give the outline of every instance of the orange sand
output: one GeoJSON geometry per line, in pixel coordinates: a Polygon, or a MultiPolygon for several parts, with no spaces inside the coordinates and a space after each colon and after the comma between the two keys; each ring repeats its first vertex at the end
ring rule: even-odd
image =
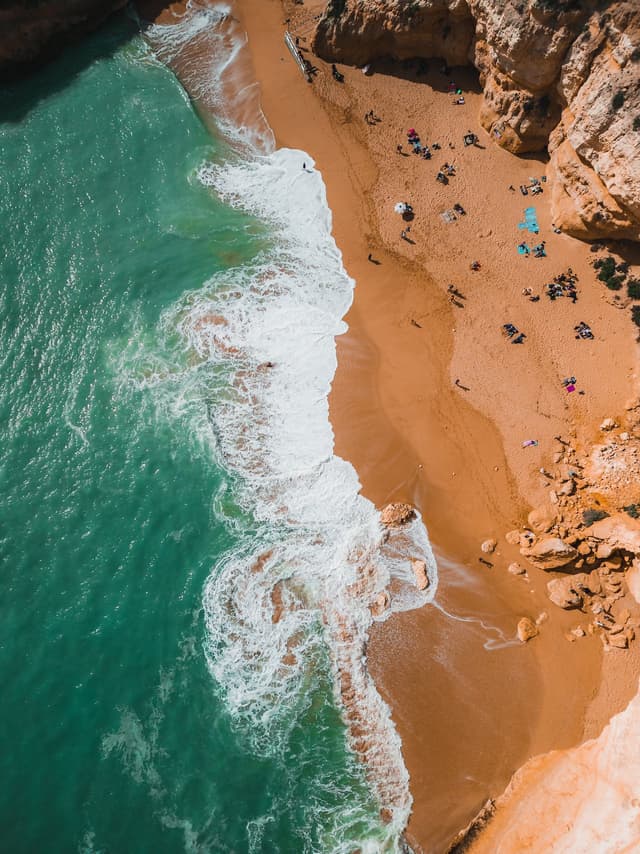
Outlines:
{"type": "Polygon", "coordinates": [[[440,852],[489,796],[499,795],[518,766],[535,753],[572,745],[597,733],[634,693],[634,680],[622,655],[603,695],[594,703],[600,682],[601,642],[591,637],[569,645],[563,635],[577,620],[546,600],[544,572],[529,570],[529,582],[506,574],[506,566],[520,555],[503,538],[546,493],[539,467],[549,466],[552,437],[572,429],[586,442],[602,418],[620,412],[635,387],[636,346],[628,313],[616,309],[589,265],[589,247],[550,230],[549,189],[533,199],[507,190],[545,173],[543,159],[518,159],[496,147],[478,125],[478,81],[469,69],[452,73],[465,92],[466,105],[453,107],[437,62],[419,83],[408,68],[379,64],[373,77],[341,65],[345,83],[334,83],[326,66],[307,53],[320,72],[311,86],[303,78],[282,40],[287,16],[305,51],[317,6],[293,6],[284,13],[279,0],[239,0],[266,117],[280,146],[301,148],[312,155],[323,175],[334,220],[334,235],[356,287],[354,304],[348,315],[349,332],[338,341],[338,369],[330,401],[337,453],[354,463],[366,493],[379,507],[391,500],[408,500],[420,506],[439,560],[438,606],[465,620],[449,618],[435,606],[396,616],[374,628],[368,650],[370,666],[400,732],[415,805],[407,836],[416,851],[440,852]],[[520,292],[527,285],[541,295],[543,283],[569,266],[579,274],[579,301],[531,302],[520,292]],[[512,639],[518,618],[544,612],[550,614],[533,643],[486,649],[501,635],[512,639]],[[410,126],[443,148],[429,161],[395,153],[410,126]],[[409,200],[416,213],[410,244],[400,239],[401,222],[392,205],[409,200]],[[538,237],[516,230],[525,207],[535,205],[542,231],[538,237]],[[515,247],[524,238],[530,245],[546,239],[548,258],[520,258],[515,247]],[[478,562],[480,542],[491,536],[500,541],[491,570],[478,562]],[[510,321],[528,335],[524,346],[512,346],[499,332],[510,321]],[[434,178],[443,161],[456,162],[457,173],[444,188],[434,178]],[[596,341],[576,341],[571,328],[581,319],[592,325],[596,341]],[[468,212],[454,223],[444,223],[439,214],[458,201],[468,212]],[[567,396],[559,380],[573,373],[586,394],[567,396]],[[480,148],[463,148],[461,136],[470,128],[480,136],[480,148]],[[459,307],[450,304],[445,287],[452,282],[464,296],[459,307]],[[372,108],[382,121],[369,127],[362,117],[372,108]],[[477,257],[483,269],[471,274],[468,263],[477,257]],[[522,440],[536,438],[539,446],[522,449],[522,440]],[[379,264],[366,261],[370,251],[379,264]]]}

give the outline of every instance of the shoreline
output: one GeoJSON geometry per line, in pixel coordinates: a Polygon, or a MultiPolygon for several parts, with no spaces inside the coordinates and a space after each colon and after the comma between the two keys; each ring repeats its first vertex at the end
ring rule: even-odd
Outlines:
{"type": "MultiPolygon", "coordinates": [[[[563,612],[550,611],[543,571],[529,569],[529,585],[504,573],[506,565],[520,557],[517,549],[504,543],[502,535],[523,520],[541,490],[531,483],[531,470],[543,457],[514,466],[519,441],[509,440],[509,426],[474,407],[482,393],[474,387],[469,402],[453,383],[453,376],[466,376],[470,361],[459,343],[471,323],[449,303],[442,274],[429,255],[442,262],[436,236],[427,235],[420,215],[415,225],[416,244],[396,247],[392,232],[397,222],[379,214],[397,193],[414,190],[405,175],[404,187],[390,187],[389,169],[373,158],[358,107],[354,118],[347,104],[330,100],[325,77],[313,84],[322,97],[305,82],[282,41],[284,15],[279,0],[239,0],[265,113],[279,145],[303,149],[313,156],[322,173],[333,218],[333,232],[348,273],[356,282],[354,302],[346,318],[350,330],[337,341],[338,366],[330,398],[330,416],[335,435],[335,453],[354,464],[366,495],[379,508],[391,500],[413,502],[421,511],[441,568],[437,603],[457,620],[433,606],[395,616],[372,629],[368,652],[370,669],[400,733],[414,801],[407,837],[417,851],[443,851],[454,834],[473,817],[487,797],[499,795],[517,768],[534,754],[578,744],[588,730],[595,735],[633,693],[632,687],[599,702],[601,646],[595,637],[570,646],[563,636],[576,621],[563,612]],[[534,618],[546,609],[551,617],[534,643],[524,646],[513,640],[519,616],[534,618]],[[479,543],[490,536],[500,541],[491,571],[478,564],[479,543]],[[463,327],[462,336],[451,331],[454,325],[463,327]],[[367,262],[370,251],[380,265],[367,262]],[[602,708],[594,715],[594,697],[602,708]]],[[[357,70],[343,67],[351,96],[360,97],[363,80],[357,70]]],[[[374,104],[380,113],[401,81],[388,77],[389,93],[382,93],[374,104]]],[[[518,160],[500,151],[501,164],[515,161],[522,175],[538,161],[518,160]]],[[[489,254],[479,281],[485,281],[496,259],[489,254]]],[[[466,260],[445,265],[462,276],[466,260]]],[[[563,426],[555,413],[551,432],[563,426]]],[[[577,256],[587,250],[578,243],[577,256]]]]}

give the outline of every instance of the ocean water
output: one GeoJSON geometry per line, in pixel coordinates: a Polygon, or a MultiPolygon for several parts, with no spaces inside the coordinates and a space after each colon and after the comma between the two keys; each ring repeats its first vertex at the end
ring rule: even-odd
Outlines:
{"type": "MultiPolygon", "coordinates": [[[[326,400],[335,368],[335,336],[342,333],[353,291],[332,238],[322,178],[304,152],[272,150],[268,132],[252,139],[221,110],[218,134],[207,131],[157,45],[182,44],[189,35],[176,29],[153,33],[151,48],[124,17],[89,38],[35,77],[0,93],[1,348],[2,620],[0,671],[2,675],[0,846],[6,852],[341,852],[398,850],[411,803],[399,738],[365,668],[364,645],[375,598],[390,589],[392,609],[416,607],[428,600],[413,587],[408,557],[426,558],[435,591],[436,569],[422,522],[387,539],[351,465],[335,456],[326,400]]],[[[213,75],[230,63],[238,44],[223,38],[213,75]]]]}

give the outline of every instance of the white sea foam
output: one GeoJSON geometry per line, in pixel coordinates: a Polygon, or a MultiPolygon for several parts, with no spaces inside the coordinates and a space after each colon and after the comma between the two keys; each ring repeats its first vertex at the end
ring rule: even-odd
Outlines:
{"type": "Polygon", "coordinates": [[[322,180],[310,157],[299,151],[281,150],[227,165],[203,167],[199,177],[224,199],[269,222],[274,233],[273,248],[260,266],[223,273],[183,311],[179,327],[201,358],[226,364],[233,370],[232,391],[212,412],[222,465],[237,475],[238,501],[269,529],[258,552],[225,555],[210,577],[205,594],[210,666],[217,680],[225,687],[230,708],[250,720],[255,744],[272,748],[290,708],[301,702],[301,688],[317,656],[318,628],[322,625],[336,674],[336,695],[345,710],[354,748],[365,755],[380,801],[393,815],[390,837],[403,829],[410,807],[408,776],[402,760],[399,737],[367,671],[363,648],[371,620],[370,605],[382,590],[392,588],[391,610],[419,607],[435,595],[436,567],[421,519],[385,540],[377,510],[362,494],[354,468],[334,454],[327,398],[336,365],[335,336],[346,330],[342,317],[351,303],[352,287],[331,234],[331,217],[322,180]],[[432,584],[427,595],[416,590],[409,561],[412,556],[426,559],[432,584]]]}
{"type": "Polygon", "coordinates": [[[232,13],[232,5],[222,2],[211,6],[201,6],[192,0],[188,0],[185,13],[176,17],[172,23],[143,25],[145,38],[151,44],[160,60],[174,69],[191,97],[210,111],[215,111],[217,124],[221,132],[238,145],[263,152],[274,150],[274,136],[260,108],[259,84],[254,80],[248,56],[246,34],[232,13]]]}
{"type": "MultiPolygon", "coordinates": [[[[437,569],[424,525],[419,517],[407,528],[386,536],[375,506],[360,494],[360,484],[352,465],[334,454],[334,439],[328,411],[328,395],[336,367],[335,337],[347,329],[342,319],[351,302],[353,287],[331,234],[331,217],[322,178],[309,154],[292,150],[269,151],[262,134],[259,149],[248,154],[244,135],[242,155],[222,164],[203,166],[198,177],[223,199],[268,223],[273,243],[255,263],[218,273],[199,292],[188,294],[163,320],[167,328],[178,329],[197,361],[189,370],[196,377],[203,366],[226,378],[224,394],[218,387],[208,411],[218,460],[233,480],[233,498],[255,525],[253,536],[242,538],[243,545],[222,557],[212,571],[204,591],[208,662],[237,724],[245,729],[256,750],[273,752],[286,742],[286,728],[310,699],[309,685],[328,650],[337,700],[343,710],[352,747],[366,759],[372,785],[391,818],[383,837],[358,839],[364,851],[395,850],[412,806],[399,736],[366,668],[365,643],[372,619],[371,606],[382,590],[391,590],[390,611],[420,607],[435,596],[437,569]],[[426,560],[430,582],[428,592],[417,591],[409,562],[414,556],[426,560]]],[[[160,57],[172,60],[205,25],[198,9],[190,22],[151,32],[160,57]]],[[[203,87],[234,62],[233,49],[204,71],[203,87]]],[[[354,839],[333,839],[326,850],[353,851],[354,839]]],[[[226,495],[214,505],[230,521],[226,495]]],[[[225,124],[223,129],[232,141],[239,136],[225,124]]],[[[230,112],[221,106],[223,121],[230,112]]]]}

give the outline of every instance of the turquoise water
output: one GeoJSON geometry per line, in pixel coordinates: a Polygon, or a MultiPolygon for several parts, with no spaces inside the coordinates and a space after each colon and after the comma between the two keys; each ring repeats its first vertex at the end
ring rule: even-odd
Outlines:
{"type": "Polygon", "coordinates": [[[361,766],[346,747],[345,729],[334,702],[330,662],[321,642],[312,647],[313,665],[297,688],[297,701],[279,710],[274,724],[255,739],[245,717],[241,721],[209,665],[215,656],[204,622],[203,590],[224,556],[250,547],[263,531],[237,496],[237,475],[221,467],[207,417],[227,393],[224,369],[203,364],[185,344],[178,325],[186,296],[254,261],[275,239],[266,224],[224,204],[197,179],[202,162],[236,157],[205,130],[172,74],[155,61],[126,22],[119,22],[85,41],[36,77],[0,94],[1,350],[2,622],[0,669],[2,676],[0,846],[6,852],[249,852],[352,851],[363,841],[386,837],[361,766]]]}

